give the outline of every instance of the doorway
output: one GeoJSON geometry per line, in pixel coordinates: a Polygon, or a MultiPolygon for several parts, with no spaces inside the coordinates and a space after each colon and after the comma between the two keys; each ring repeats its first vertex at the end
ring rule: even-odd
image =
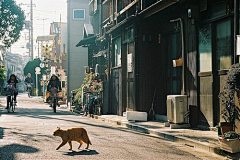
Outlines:
{"type": "Polygon", "coordinates": [[[218,96],[223,87],[223,82],[226,75],[228,69],[230,69],[232,62],[232,54],[233,52],[232,47],[232,39],[231,19],[227,19],[225,20],[219,21],[207,24],[201,27],[198,32],[199,36],[199,42],[198,46],[199,50],[199,64],[198,68],[199,72],[198,71],[199,81],[199,97],[200,107],[199,124],[208,126],[213,127],[219,123],[220,119],[220,104],[218,96]]]}

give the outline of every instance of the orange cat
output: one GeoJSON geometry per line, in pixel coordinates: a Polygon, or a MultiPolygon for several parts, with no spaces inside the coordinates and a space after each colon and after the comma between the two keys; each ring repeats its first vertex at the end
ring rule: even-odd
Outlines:
{"type": "Polygon", "coordinates": [[[70,149],[68,150],[72,150],[72,142],[70,141],[76,141],[80,143],[79,147],[78,148],[79,150],[82,145],[84,141],[87,145],[86,149],[88,149],[90,143],[92,145],[90,140],[89,139],[87,132],[84,128],[72,128],[65,130],[60,129],[60,127],[56,127],[58,128],[55,130],[53,134],[54,136],[58,136],[62,138],[62,143],[55,149],[57,150],[63,146],[68,142],[70,146],[70,149]]]}

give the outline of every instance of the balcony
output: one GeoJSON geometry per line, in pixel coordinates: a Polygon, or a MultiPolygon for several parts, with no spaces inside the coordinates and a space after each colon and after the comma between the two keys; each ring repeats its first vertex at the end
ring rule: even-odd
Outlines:
{"type": "Polygon", "coordinates": [[[97,6],[98,2],[97,4],[98,0],[91,0],[89,4],[89,15],[92,16],[96,13],[98,9],[98,4],[97,6]]]}
{"type": "Polygon", "coordinates": [[[138,0],[125,0],[121,1],[121,0],[117,2],[117,12],[121,15],[122,14],[138,2],[138,0]]]}
{"type": "Polygon", "coordinates": [[[101,22],[105,23],[110,21],[110,16],[111,18],[113,14],[112,1],[110,0],[105,0],[102,4],[102,16],[103,20],[102,18],[103,21],[101,22]]]}

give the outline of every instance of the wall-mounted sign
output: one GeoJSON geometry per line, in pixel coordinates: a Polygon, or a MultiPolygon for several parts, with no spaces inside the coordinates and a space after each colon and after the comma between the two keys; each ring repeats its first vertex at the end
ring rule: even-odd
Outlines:
{"type": "Polygon", "coordinates": [[[40,63],[40,67],[43,68],[45,67],[44,63],[40,63]]]}
{"type": "Polygon", "coordinates": [[[127,68],[128,72],[132,72],[132,67],[133,69],[132,62],[132,53],[130,53],[129,55],[128,53],[127,60],[127,68]]]}
{"type": "Polygon", "coordinates": [[[236,49],[236,55],[240,55],[240,35],[237,35],[236,49]]]}

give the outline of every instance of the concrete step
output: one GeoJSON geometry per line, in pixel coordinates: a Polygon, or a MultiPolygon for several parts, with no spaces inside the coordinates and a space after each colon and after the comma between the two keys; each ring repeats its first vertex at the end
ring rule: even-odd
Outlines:
{"type": "Polygon", "coordinates": [[[143,112],[133,111],[128,111],[127,110],[126,115],[127,120],[132,121],[147,121],[147,112],[143,112]]]}

